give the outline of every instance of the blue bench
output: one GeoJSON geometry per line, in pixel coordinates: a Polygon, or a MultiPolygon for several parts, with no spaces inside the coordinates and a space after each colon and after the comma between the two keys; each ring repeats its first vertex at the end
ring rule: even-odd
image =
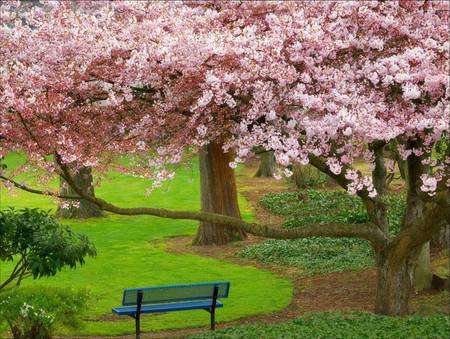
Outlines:
{"type": "Polygon", "coordinates": [[[124,290],[122,303],[123,307],[117,307],[112,309],[113,314],[130,316],[135,319],[136,327],[136,338],[140,338],[140,318],[141,314],[193,310],[204,310],[210,312],[211,330],[215,330],[215,312],[216,308],[220,308],[224,306],[218,299],[228,297],[230,286],[230,282],[209,282],[207,283],[186,284],[162,286],[139,288],[128,288],[124,290]]]}

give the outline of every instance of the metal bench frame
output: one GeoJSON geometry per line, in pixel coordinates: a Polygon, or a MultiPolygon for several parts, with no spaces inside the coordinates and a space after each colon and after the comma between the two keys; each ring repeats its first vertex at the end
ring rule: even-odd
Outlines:
{"type": "MultiPolygon", "coordinates": [[[[136,310],[134,314],[127,314],[131,317],[135,319],[136,335],[136,339],[140,339],[140,320],[142,312],[143,300],[143,289],[136,289],[137,291],[136,310]]],[[[217,305],[219,289],[217,285],[213,287],[213,293],[211,299],[211,306],[207,308],[192,308],[195,309],[203,309],[210,313],[210,329],[215,331],[215,316],[217,305]]],[[[216,284],[222,284],[225,282],[221,282],[216,284]]],[[[229,282],[226,282],[228,285],[229,290],[229,282]]],[[[172,287],[176,288],[177,284],[172,287]]],[[[124,293],[124,300],[125,298],[125,291],[124,293]]],[[[211,285],[215,285],[212,282],[211,285]]],[[[228,295],[228,289],[226,294],[228,295]]],[[[195,284],[192,285],[195,286],[195,284]]],[[[203,284],[198,284],[201,285],[203,284]]],[[[114,308],[113,311],[114,313],[114,308]]],[[[160,311],[163,312],[165,311],[160,311]]]]}

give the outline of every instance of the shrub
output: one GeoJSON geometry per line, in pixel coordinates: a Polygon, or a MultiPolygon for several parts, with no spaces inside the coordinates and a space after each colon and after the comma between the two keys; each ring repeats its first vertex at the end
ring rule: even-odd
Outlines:
{"type": "Polygon", "coordinates": [[[15,282],[18,286],[22,279],[30,275],[36,278],[54,275],[64,267],[75,268],[77,264],[83,264],[85,256],[92,256],[96,254],[95,248],[85,235],[75,233],[68,227],[61,224],[47,212],[36,209],[24,209],[20,210],[9,209],[0,211],[0,261],[15,261],[16,264],[9,276],[2,284],[0,280],[0,290],[15,282]]]}
{"type": "Polygon", "coordinates": [[[42,339],[50,338],[55,324],[60,324],[65,326],[76,327],[79,323],[78,318],[86,303],[88,295],[85,291],[76,291],[69,289],[63,289],[23,288],[19,289],[15,288],[7,292],[1,293],[0,310],[0,318],[8,323],[14,339],[23,339],[27,338],[42,339]]]}
{"type": "Polygon", "coordinates": [[[423,339],[440,338],[447,338],[450,329],[447,315],[436,315],[425,317],[414,316],[402,317],[389,317],[360,312],[343,313],[335,312],[325,312],[323,313],[312,313],[285,323],[275,324],[260,324],[240,326],[235,326],[213,332],[207,332],[191,335],[189,339],[276,339],[280,338],[287,339],[293,339],[332,338],[336,339],[359,338],[393,338],[400,339],[419,338],[423,339]]]}

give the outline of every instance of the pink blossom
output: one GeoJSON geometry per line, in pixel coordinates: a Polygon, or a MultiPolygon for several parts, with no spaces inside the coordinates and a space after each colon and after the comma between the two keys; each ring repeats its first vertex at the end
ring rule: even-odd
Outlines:
{"type": "Polygon", "coordinates": [[[423,174],[421,177],[422,183],[421,190],[424,192],[426,192],[431,196],[435,195],[435,191],[437,187],[437,181],[435,177],[427,175],[428,174],[423,174]]]}
{"type": "Polygon", "coordinates": [[[403,92],[403,96],[405,99],[406,100],[412,100],[417,99],[421,96],[421,92],[418,86],[417,86],[413,84],[405,84],[402,86],[403,92]]]}
{"type": "Polygon", "coordinates": [[[329,167],[331,172],[337,175],[341,173],[342,167],[338,160],[335,158],[330,158],[327,160],[327,164],[329,167]]]}

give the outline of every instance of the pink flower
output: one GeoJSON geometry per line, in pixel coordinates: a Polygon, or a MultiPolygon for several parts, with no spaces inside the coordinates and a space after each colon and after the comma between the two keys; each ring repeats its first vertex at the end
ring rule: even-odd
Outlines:
{"type": "Polygon", "coordinates": [[[338,160],[335,158],[331,158],[327,160],[327,164],[330,169],[330,171],[336,175],[338,175],[341,173],[342,167],[338,160]]]}
{"type": "Polygon", "coordinates": [[[422,183],[423,183],[421,187],[419,188],[424,192],[426,192],[431,196],[435,195],[435,193],[437,186],[437,182],[436,178],[427,174],[423,174],[421,177],[422,183]]]}
{"type": "Polygon", "coordinates": [[[407,84],[409,83],[402,85],[403,95],[404,99],[407,100],[412,100],[417,99],[421,96],[421,92],[418,86],[413,84],[407,84]]]}

